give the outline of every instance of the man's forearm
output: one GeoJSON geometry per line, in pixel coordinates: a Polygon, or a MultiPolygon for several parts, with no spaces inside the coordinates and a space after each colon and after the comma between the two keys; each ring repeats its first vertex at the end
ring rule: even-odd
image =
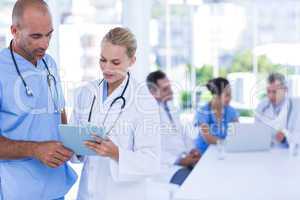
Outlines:
{"type": "Polygon", "coordinates": [[[0,160],[12,160],[25,158],[34,156],[34,150],[37,144],[36,142],[23,141],[19,141],[11,140],[5,137],[1,136],[0,137],[0,160]]]}

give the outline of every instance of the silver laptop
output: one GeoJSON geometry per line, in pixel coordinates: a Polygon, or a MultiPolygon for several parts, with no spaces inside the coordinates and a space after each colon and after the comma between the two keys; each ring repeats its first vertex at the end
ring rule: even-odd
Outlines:
{"type": "Polygon", "coordinates": [[[272,128],[268,127],[269,126],[262,124],[264,123],[232,123],[229,128],[228,130],[228,134],[226,138],[225,147],[225,151],[228,152],[243,152],[262,151],[266,151],[270,150],[271,146],[272,136],[272,128]]]}

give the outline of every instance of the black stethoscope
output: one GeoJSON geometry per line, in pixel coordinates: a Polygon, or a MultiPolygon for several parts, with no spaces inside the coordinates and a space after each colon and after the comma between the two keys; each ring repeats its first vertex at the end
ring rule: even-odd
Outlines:
{"type": "MultiPolygon", "coordinates": [[[[56,83],[57,83],[55,78],[53,74],[52,75],[47,64],[45,60],[42,58],[43,63],[46,69],[48,74],[47,75],[47,81],[50,91],[52,100],[54,104],[55,110],[58,111],[58,106],[54,98],[58,98],[58,92],[56,83]],[[54,92],[51,87],[51,82],[53,82],[54,89],[56,94],[55,94],[52,93],[54,92]],[[54,95],[55,95],[57,96],[55,97],[54,95]]],[[[31,89],[30,89],[20,71],[18,66],[14,55],[12,46],[13,40],[11,40],[10,45],[10,51],[11,57],[13,61],[14,65],[18,75],[21,79],[24,86],[26,90],[26,95],[30,97],[33,97],[33,93],[31,89]]]]}
{"type": "MultiPolygon", "coordinates": [[[[120,101],[122,102],[120,110],[117,117],[114,121],[112,125],[106,132],[106,134],[110,132],[112,130],[116,123],[119,119],[126,105],[126,100],[124,97],[124,95],[128,87],[130,77],[130,73],[128,72],[127,71],[127,75],[128,77],[125,86],[120,96],[116,97],[111,103],[108,110],[107,111],[105,115],[102,123],[102,127],[104,127],[104,125],[107,119],[109,113],[111,109],[116,102],[120,101]]],[[[88,121],[90,124],[92,115],[94,104],[95,104],[96,96],[95,94],[94,96],[91,105],[88,118],[88,121]]],[[[98,85],[99,88],[102,83],[103,83],[104,79],[102,79],[98,85]]]]}

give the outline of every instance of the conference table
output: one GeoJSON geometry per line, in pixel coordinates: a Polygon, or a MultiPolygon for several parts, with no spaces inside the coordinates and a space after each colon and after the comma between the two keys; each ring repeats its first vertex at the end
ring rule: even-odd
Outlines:
{"type": "Polygon", "coordinates": [[[277,148],[269,151],[259,152],[237,153],[225,153],[224,159],[221,160],[216,147],[211,146],[203,156],[189,176],[180,188],[174,195],[174,200],[300,200],[300,155],[296,156],[290,155],[289,150],[277,148]]]}

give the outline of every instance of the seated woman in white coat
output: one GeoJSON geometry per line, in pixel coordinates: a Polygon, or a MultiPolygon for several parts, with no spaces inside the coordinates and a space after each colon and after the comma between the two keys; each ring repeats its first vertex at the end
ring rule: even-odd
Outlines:
{"type": "Polygon", "coordinates": [[[87,141],[86,146],[98,154],[95,156],[86,156],[80,159],[84,164],[79,187],[78,200],[107,200],[134,199],[141,200],[145,199],[146,184],[145,178],[155,175],[159,172],[160,154],[159,116],[157,104],[145,85],[141,86],[137,84],[130,74],[129,69],[135,62],[135,56],[137,45],[135,37],[128,29],[118,27],[109,31],[103,39],[101,45],[100,66],[104,79],[92,82],[80,89],[75,99],[75,105],[71,119],[71,123],[81,125],[87,125],[90,123],[99,127],[103,127],[107,136],[107,140],[95,136],[95,141],[87,141]]]}

